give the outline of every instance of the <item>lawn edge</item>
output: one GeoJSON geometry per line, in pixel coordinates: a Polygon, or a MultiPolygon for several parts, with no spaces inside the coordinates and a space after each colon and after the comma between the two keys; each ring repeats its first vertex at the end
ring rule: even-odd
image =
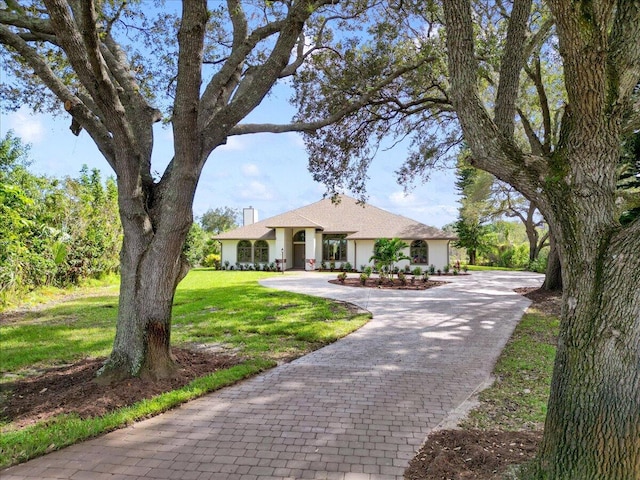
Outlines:
{"type": "Polygon", "coordinates": [[[10,430],[0,434],[0,469],[5,469],[60,449],[125,427],[142,420],[156,416],[202,396],[259,374],[278,365],[275,361],[262,359],[252,359],[244,363],[197,378],[180,389],[170,391],[119,409],[102,416],[82,419],[74,415],[60,415],[48,420],[17,430],[10,430]]]}

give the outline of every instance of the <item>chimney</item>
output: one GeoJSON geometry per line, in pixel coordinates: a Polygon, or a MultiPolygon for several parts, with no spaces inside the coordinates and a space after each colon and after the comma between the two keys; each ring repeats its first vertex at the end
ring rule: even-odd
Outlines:
{"type": "Polygon", "coordinates": [[[247,208],[243,208],[243,226],[247,226],[256,223],[258,220],[258,211],[251,206],[247,208]]]}

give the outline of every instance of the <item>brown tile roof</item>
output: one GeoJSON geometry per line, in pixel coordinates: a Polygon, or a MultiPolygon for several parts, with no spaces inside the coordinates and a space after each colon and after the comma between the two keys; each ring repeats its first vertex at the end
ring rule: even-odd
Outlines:
{"type": "Polygon", "coordinates": [[[287,212],[253,224],[220,234],[214,238],[221,240],[228,239],[275,239],[275,233],[273,229],[277,227],[298,228],[315,228],[326,233],[346,233],[349,239],[401,238],[406,239],[455,239],[455,237],[436,228],[421,223],[400,215],[394,214],[368,204],[359,204],[356,199],[345,195],[341,195],[339,204],[334,204],[329,197],[301,208],[287,212]]]}

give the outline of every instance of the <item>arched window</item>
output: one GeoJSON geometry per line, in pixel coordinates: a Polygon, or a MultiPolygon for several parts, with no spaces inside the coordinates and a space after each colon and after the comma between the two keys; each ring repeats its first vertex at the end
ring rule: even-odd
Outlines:
{"type": "Polygon", "coordinates": [[[242,240],[238,242],[237,251],[237,262],[244,263],[251,262],[252,258],[251,253],[252,253],[251,242],[247,240],[242,240]]]}
{"type": "Polygon", "coordinates": [[[257,240],[254,245],[254,263],[268,263],[269,259],[269,247],[267,242],[263,240],[257,240]]]}
{"type": "Polygon", "coordinates": [[[422,240],[416,240],[411,243],[410,247],[410,251],[411,263],[416,264],[428,264],[428,246],[426,241],[422,240]]]}
{"type": "Polygon", "coordinates": [[[302,230],[296,233],[293,238],[293,242],[305,242],[305,232],[306,231],[302,230]]]}

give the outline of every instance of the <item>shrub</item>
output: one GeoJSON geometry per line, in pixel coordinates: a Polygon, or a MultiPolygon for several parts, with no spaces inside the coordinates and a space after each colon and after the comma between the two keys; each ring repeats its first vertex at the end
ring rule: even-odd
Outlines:
{"type": "Polygon", "coordinates": [[[422,280],[425,284],[429,279],[429,276],[427,272],[425,271],[422,276],[422,280]]]}
{"type": "Polygon", "coordinates": [[[420,277],[418,276],[422,275],[422,268],[418,266],[412,270],[412,275],[420,277]]]}
{"type": "Polygon", "coordinates": [[[352,268],[352,265],[349,263],[351,262],[346,262],[342,264],[342,267],[343,271],[350,272],[351,272],[352,268]]]}
{"type": "Polygon", "coordinates": [[[329,265],[330,270],[333,271],[335,270],[336,266],[336,265],[335,261],[331,261],[329,265]]]}
{"type": "Polygon", "coordinates": [[[370,266],[366,266],[364,269],[364,273],[366,274],[367,278],[370,277],[373,272],[373,268],[370,266]]]}
{"type": "Polygon", "coordinates": [[[436,273],[436,270],[435,265],[431,264],[429,267],[429,274],[432,275],[436,273]]]}
{"type": "Polygon", "coordinates": [[[365,285],[367,280],[370,277],[365,273],[361,273],[359,277],[360,283],[360,284],[364,286],[365,285]]]}
{"type": "Polygon", "coordinates": [[[398,279],[400,281],[401,285],[405,286],[407,283],[406,275],[405,274],[402,270],[397,273],[398,279]]]}
{"type": "Polygon", "coordinates": [[[337,275],[337,278],[340,283],[344,283],[347,277],[347,276],[346,272],[342,272],[337,275]]]}
{"type": "Polygon", "coordinates": [[[219,270],[221,266],[220,263],[220,255],[218,254],[213,254],[213,253],[206,256],[203,261],[203,266],[211,268],[212,267],[216,269],[217,270],[219,270]]]}
{"type": "Polygon", "coordinates": [[[444,266],[443,270],[445,274],[449,273],[450,269],[450,265],[448,264],[444,266]]]}

